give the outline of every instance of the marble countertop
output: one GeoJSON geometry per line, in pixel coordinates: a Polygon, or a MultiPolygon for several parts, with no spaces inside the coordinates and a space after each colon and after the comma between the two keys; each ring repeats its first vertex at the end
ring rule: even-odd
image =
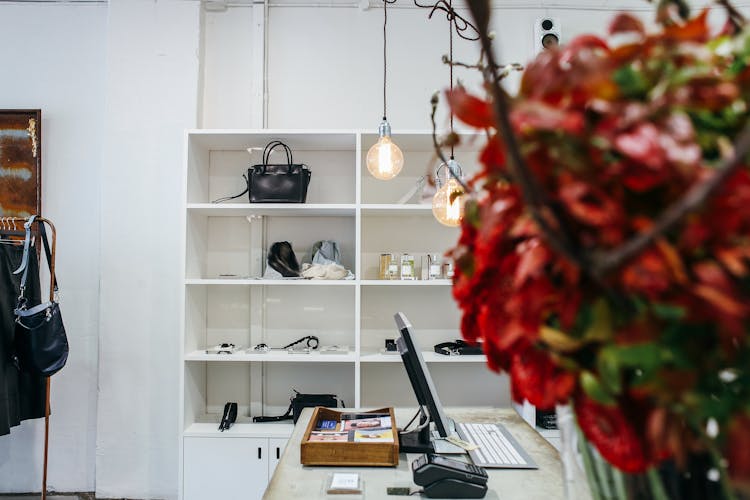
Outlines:
{"type": "MultiPolygon", "coordinates": [[[[309,407],[303,411],[266,491],[264,500],[288,500],[294,498],[317,499],[396,499],[400,497],[386,495],[386,487],[409,487],[413,490],[419,489],[412,481],[411,462],[419,455],[401,453],[398,467],[333,467],[303,466],[300,462],[300,443],[313,410],[309,407]],[[325,491],[326,480],[332,472],[358,472],[364,481],[364,495],[328,495],[325,491]]],[[[486,499],[521,500],[551,500],[564,498],[562,465],[557,450],[552,446],[519,416],[513,409],[445,408],[446,414],[458,422],[495,422],[504,425],[539,466],[537,470],[488,469],[489,478],[486,499]]],[[[399,409],[396,410],[397,425],[403,426],[415,414],[415,409],[399,409]]],[[[407,498],[421,498],[416,495],[407,498]]]]}

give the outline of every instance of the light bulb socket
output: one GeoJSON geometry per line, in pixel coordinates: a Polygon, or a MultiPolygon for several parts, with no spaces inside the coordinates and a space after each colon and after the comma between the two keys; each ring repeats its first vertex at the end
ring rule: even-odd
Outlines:
{"type": "Polygon", "coordinates": [[[437,168],[435,177],[435,181],[438,189],[449,182],[451,178],[463,179],[463,175],[461,167],[457,161],[451,156],[447,163],[443,163],[437,168]],[[450,171],[446,173],[445,181],[441,180],[440,173],[441,169],[446,168],[450,171]]]}
{"type": "Polygon", "coordinates": [[[463,176],[461,167],[455,159],[452,156],[447,163],[447,166],[449,170],[449,174],[448,178],[453,177],[459,179],[463,176]]]}
{"type": "Polygon", "coordinates": [[[380,124],[378,129],[379,137],[390,137],[391,135],[391,127],[387,120],[386,121],[385,116],[380,124]]]}

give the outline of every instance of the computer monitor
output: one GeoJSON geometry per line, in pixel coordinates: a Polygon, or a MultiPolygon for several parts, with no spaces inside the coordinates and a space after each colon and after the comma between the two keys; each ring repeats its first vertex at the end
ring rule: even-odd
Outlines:
{"type": "MultiPolygon", "coordinates": [[[[400,312],[393,316],[400,333],[396,343],[411,384],[419,405],[427,410],[431,421],[435,423],[436,430],[441,437],[448,437],[451,433],[449,420],[446,416],[421,351],[416,343],[412,333],[412,326],[404,314],[400,312]]],[[[429,446],[429,442],[421,444],[429,446]]]]}

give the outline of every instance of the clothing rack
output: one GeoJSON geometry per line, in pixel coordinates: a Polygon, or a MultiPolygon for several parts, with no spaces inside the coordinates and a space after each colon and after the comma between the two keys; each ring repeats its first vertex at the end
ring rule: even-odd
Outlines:
{"type": "MultiPolygon", "coordinates": [[[[48,459],[49,431],[50,399],[50,381],[51,377],[47,377],[45,383],[46,387],[45,406],[45,425],[42,486],[41,495],[41,500],[46,500],[48,459]]],[[[0,219],[0,237],[7,236],[21,236],[25,235],[25,231],[24,224],[28,223],[29,218],[17,217],[8,217],[2,216],[0,219]],[[19,223],[22,229],[17,228],[19,223]]],[[[34,220],[34,224],[46,224],[50,227],[51,235],[50,288],[50,301],[54,301],[55,269],[54,269],[56,246],[56,230],[54,225],[50,220],[38,215],[34,220]]],[[[40,246],[37,246],[37,252],[40,253],[40,246]]],[[[38,229],[34,232],[38,233],[38,229]]]]}

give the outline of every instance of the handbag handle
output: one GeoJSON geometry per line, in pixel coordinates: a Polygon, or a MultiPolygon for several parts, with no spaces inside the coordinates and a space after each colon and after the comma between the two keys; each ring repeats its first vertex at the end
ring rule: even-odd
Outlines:
{"type": "Polygon", "coordinates": [[[21,265],[12,274],[18,274],[23,272],[20,285],[20,289],[19,304],[24,297],[28,273],[28,267],[29,253],[31,245],[31,228],[35,221],[38,226],[50,272],[50,294],[49,302],[55,302],[55,294],[59,291],[55,270],[56,234],[56,230],[53,224],[48,220],[39,218],[37,221],[37,215],[32,215],[24,225],[25,231],[24,250],[21,265]],[[45,227],[45,222],[50,225],[52,241],[51,250],[48,240],[45,227]]]}
{"type": "Polygon", "coordinates": [[[291,150],[288,145],[283,142],[279,140],[275,140],[268,143],[264,150],[262,162],[264,166],[269,164],[270,155],[273,149],[279,146],[283,147],[286,153],[287,159],[287,163],[290,171],[293,163],[293,156],[291,150]]]}

